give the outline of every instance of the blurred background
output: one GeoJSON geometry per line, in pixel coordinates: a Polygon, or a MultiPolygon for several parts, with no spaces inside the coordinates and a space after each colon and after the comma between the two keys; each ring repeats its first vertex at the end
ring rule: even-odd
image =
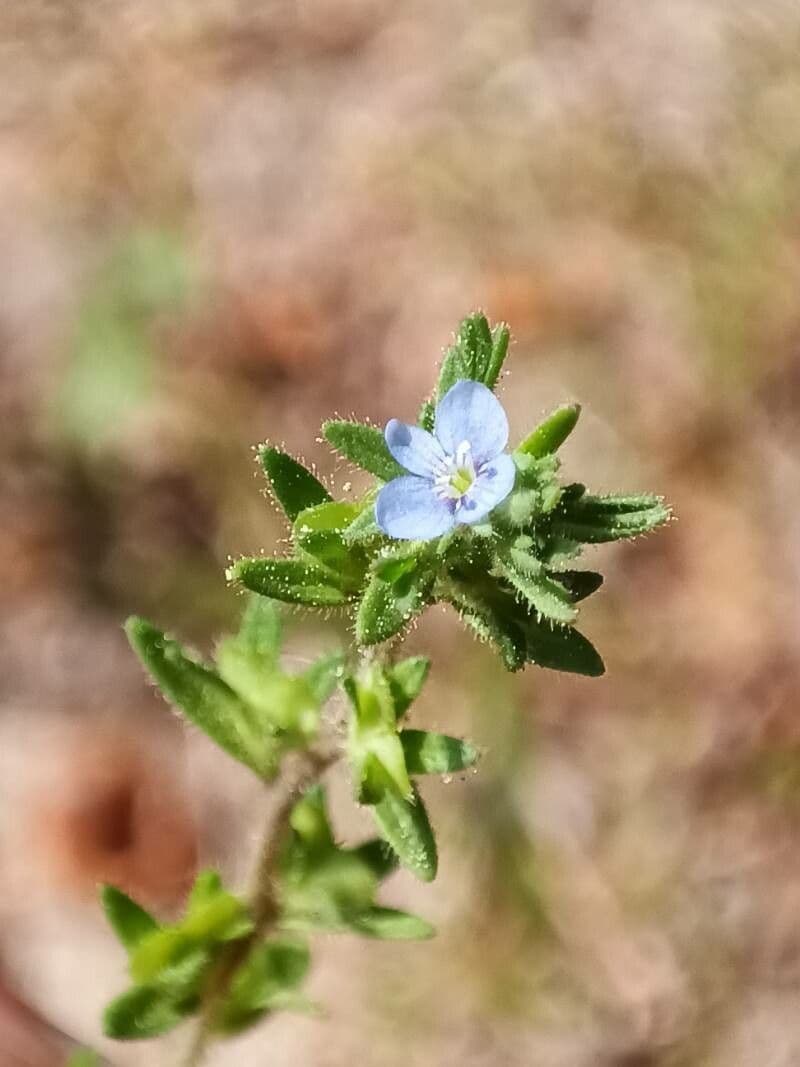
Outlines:
{"type": "MultiPolygon", "coordinates": [[[[218,1052],[213,1063],[463,1067],[790,1067],[800,1062],[800,21],[796,0],[502,0],[487,5],[359,0],[4,0],[0,23],[0,1067],[53,1067],[76,1039],[121,1065],[172,1065],[187,1036],[123,1047],[100,1037],[99,1010],[125,983],[123,956],[96,905],[96,883],[113,880],[165,916],[174,914],[198,865],[218,864],[236,884],[244,879],[267,801],[255,781],[167,711],[146,683],[119,626],[135,610],[206,650],[243,606],[222,576],[228,555],[270,549],[286,530],[263,497],[250,446],[268,437],[316,463],[335,486],[350,477],[318,443],[318,423],[328,414],[411,418],[460,317],[477,306],[510,323],[516,339],[503,392],[515,436],[564,399],[583,402],[585,416],[564,450],[565,472],[599,490],[659,490],[672,501],[679,521],[648,539],[591,553],[608,583],[582,612],[582,626],[608,661],[603,680],[571,679],[533,668],[512,678],[444,612],[431,612],[408,643],[433,655],[434,669],[416,723],[469,735],[487,751],[477,776],[424,788],[441,835],[442,875],[432,887],[396,874],[387,895],[439,924],[440,937],[419,946],[320,938],[310,990],[328,1017],[282,1017],[218,1052]]],[[[288,651],[300,660],[336,634],[291,615],[288,651]]],[[[337,827],[347,840],[367,833],[338,778],[332,784],[337,827]]]]}

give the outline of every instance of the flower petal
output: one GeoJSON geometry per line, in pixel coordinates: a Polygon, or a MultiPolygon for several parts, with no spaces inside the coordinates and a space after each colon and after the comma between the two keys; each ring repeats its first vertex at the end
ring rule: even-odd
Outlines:
{"type": "Polygon", "coordinates": [[[479,465],[502,452],[508,442],[509,430],[507,417],[502,406],[490,389],[480,383],[469,380],[463,380],[456,383],[447,393],[437,407],[435,419],[435,434],[447,454],[452,455],[464,440],[470,443],[474,462],[479,465]]]}
{"type": "Polygon", "coordinates": [[[485,469],[478,474],[473,484],[465,495],[455,517],[458,524],[473,524],[482,520],[509,495],[515,485],[516,469],[512,456],[506,454],[502,454],[487,463],[485,469]]]}
{"type": "Polygon", "coordinates": [[[384,436],[390,452],[399,463],[413,474],[425,477],[433,477],[434,468],[443,462],[445,457],[441,446],[434,436],[425,430],[418,427],[406,424],[396,419],[392,419],[387,424],[384,436]]]}
{"type": "Polygon", "coordinates": [[[431,480],[410,475],[395,479],[384,486],[378,494],[375,507],[376,522],[383,532],[396,539],[427,540],[437,537],[451,529],[455,524],[453,502],[441,499],[436,493],[431,480]]]}

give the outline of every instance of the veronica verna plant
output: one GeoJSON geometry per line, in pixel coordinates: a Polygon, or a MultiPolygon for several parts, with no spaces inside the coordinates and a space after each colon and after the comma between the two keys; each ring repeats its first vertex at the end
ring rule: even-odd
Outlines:
{"type": "Polygon", "coordinates": [[[437,842],[415,780],[422,775],[449,775],[475,764],[478,752],[467,741],[406,726],[406,715],[424,685],[430,664],[425,657],[399,658],[398,644],[416,617],[434,603],[450,604],[478,638],[494,646],[508,671],[528,665],[591,676],[603,674],[603,662],[591,642],[574,627],[580,602],[600,588],[601,574],[573,568],[584,546],[639,536],[666,522],[670,513],[660,498],[649,495],[593,495],[580,483],[561,484],[557,450],[574,428],[581,409],[576,405],[561,406],[509,451],[506,413],[494,393],[508,349],[509,331],[476,313],[466,319],[443,359],[434,395],[423,403],[415,425],[392,419],[383,432],[371,425],[337,419],[323,424],[324,437],[343,458],[373,476],[374,484],[358,501],[336,500],[312,472],[280,448],[265,443],[257,453],[271,493],[291,526],[291,554],[238,560],[228,570],[228,579],[252,593],[237,633],[219,642],[213,662],[204,662],[141,617],[126,623],[129,640],[168,702],[274,791],[271,822],[261,848],[250,895],[235,894],[212,869],[199,874],[179,920],[163,924],[114,886],[102,888],[104,909],[129,958],[131,985],[106,1008],[105,1033],[120,1039],[154,1038],[193,1017],[197,1021],[184,1064],[199,1065],[211,1040],[240,1032],[278,1011],[309,1009],[302,990],[310,964],[309,937],[319,930],[382,939],[425,939],[435,932],[425,920],[378,903],[380,884],[399,864],[427,883],[437,872],[437,842]],[[282,667],[279,601],[323,614],[338,611],[352,620],[354,640],[347,652],[331,651],[297,674],[282,667]],[[348,763],[355,798],[374,818],[377,836],[357,844],[340,844],[328,816],[323,778],[333,763],[348,763]],[[337,688],[346,696],[346,732],[324,710],[337,688]]]}

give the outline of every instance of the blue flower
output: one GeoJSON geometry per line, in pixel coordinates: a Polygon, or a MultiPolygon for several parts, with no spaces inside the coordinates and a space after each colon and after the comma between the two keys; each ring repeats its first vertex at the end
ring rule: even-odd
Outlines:
{"type": "Polygon", "coordinates": [[[509,433],[508,420],[501,404],[486,385],[470,380],[456,382],[436,408],[434,434],[392,418],[386,426],[385,439],[391,454],[409,473],[390,482],[381,489],[376,502],[376,522],[383,532],[396,539],[429,540],[442,535],[460,524],[473,524],[482,520],[510,494],[515,482],[515,466],[511,456],[504,452],[509,433]]]}

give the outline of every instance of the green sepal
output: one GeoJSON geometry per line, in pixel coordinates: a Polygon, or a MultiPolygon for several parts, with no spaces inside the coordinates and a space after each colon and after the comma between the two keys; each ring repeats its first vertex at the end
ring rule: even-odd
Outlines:
{"type": "Polygon", "coordinates": [[[132,646],[168,701],[180,708],[184,715],[228,753],[263,777],[273,776],[275,768],[275,753],[271,739],[265,736],[255,720],[253,711],[216,672],[193,659],[180,645],[144,619],[132,616],[125,624],[126,633],[132,646]]]}
{"type": "Polygon", "coordinates": [[[410,775],[423,774],[446,774],[463,770],[475,764],[479,757],[479,753],[469,742],[442,734],[414,729],[403,729],[399,735],[403,749],[407,770],[410,775]]]}
{"type": "Polygon", "coordinates": [[[584,543],[604,543],[637,536],[651,531],[666,522],[670,516],[670,510],[660,497],[648,494],[625,496],[595,496],[584,494],[579,499],[562,503],[552,517],[552,532],[556,536],[584,543]]]}
{"type": "Polygon", "coordinates": [[[507,355],[510,341],[510,330],[506,324],[502,323],[495,326],[492,330],[492,352],[484,376],[484,382],[490,389],[494,389],[499,377],[507,355]]]}
{"type": "Polygon", "coordinates": [[[341,589],[329,571],[297,559],[256,557],[240,559],[227,570],[227,579],[239,582],[254,593],[284,602],[309,606],[339,606],[348,602],[348,594],[341,589]]]}
{"type": "Polygon", "coordinates": [[[572,432],[578,421],[581,411],[581,404],[571,403],[560,406],[542,421],[517,447],[516,452],[536,457],[542,457],[556,452],[572,432]]]}
{"type": "Polygon", "coordinates": [[[100,890],[101,902],[107,919],[122,945],[131,953],[145,937],[159,929],[159,925],[153,916],[123,892],[112,885],[103,885],[100,890]]]}
{"type": "Polygon", "coordinates": [[[431,601],[433,574],[425,563],[411,556],[380,560],[363,593],[356,616],[356,641],[363,646],[370,646],[390,639],[403,631],[410,623],[431,601]]]}
{"type": "Polygon", "coordinates": [[[139,985],[130,989],[112,1001],[106,1008],[103,1015],[103,1031],[106,1036],[120,1040],[131,1040],[153,1038],[167,1033],[182,1021],[193,1009],[193,1005],[182,1006],[178,1004],[163,990],[151,985],[139,985]]]}
{"type": "Polygon", "coordinates": [[[301,511],[332,499],[331,495],[322,483],[298,461],[278,448],[264,444],[259,447],[257,455],[259,463],[269,482],[272,493],[290,521],[294,521],[301,511]]]}
{"type": "Polygon", "coordinates": [[[287,995],[295,994],[306,978],[310,965],[310,954],[307,944],[295,938],[275,937],[254,948],[233,979],[229,995],[218,1010],[213,1021],[213,1030],[227,1034],[239,1033],[260,1020],[272,1010],[286,1010],[290,1003],[301,1003],[287,995]]]}
{"type": "Polygon", "coordinates": [[[392,456],[385,441],[383,433],[378,427],[346,420],[329,420],[323,424],[322,431],[325,438],[343,457],[385,482],[407,473],[392,456]]]}
{"type": "Polygon", "coordinates": [[[435,422],[435,405],[431,399],[426,399],[421,406],[418,415],[418,425],[423,429],[430,433],[434,432],[435,422]]]}
{"type": "Polygon", "coordinates": [[[410,657],[391,666],[386,670],[390,689],[394,703],[396,719],[404,716],[408,709],[421,691],[430,670],[431,662],[427,657],[421,656],[410,657]]]}
{"type": "Polygon", "coordinates": [[[436,842],[426,809],[416,788],[412,785],[413,793],[412,799],[408,800],[395,790],[387,790],[382,800],[371,809],[380,832],[397,854],[401,865],[410,871],[423,882],[430,882],[435,878],[438,866],[436,842]]]}
{"type": "Polygon", "coordinates": [[[424,919],[397,909],[375,906],[353,920],[350,929],[363,936],[383,940],[427,940],[436,935],[436,929],[424,919]]]}
{"type": "MultiPolygon", "coordinates": [[[[441,367],[436,391],[437,403],[441,401],[448,391],[460,380],[474,380],[494,389],[507,353],[510,335],[507,326],[500,325],[491,330],[484,314],[476,311],[461,322],[455,342],[446,352],[441,367]]],[[[432,429],[423,423],[423,428],[432,429]]]]}

